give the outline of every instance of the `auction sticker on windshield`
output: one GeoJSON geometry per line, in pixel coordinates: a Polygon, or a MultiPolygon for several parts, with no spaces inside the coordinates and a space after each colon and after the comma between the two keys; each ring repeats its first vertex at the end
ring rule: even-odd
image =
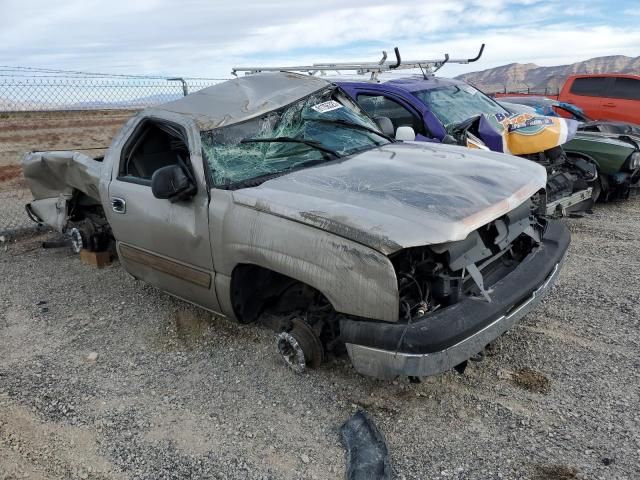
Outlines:
{"type": "Polygon", "coordinates": [[[320,113],[324,113],[335,110],[341,108],[343,108],[343,105],[336,101],[332,100],[331,100],[312,106],[311,108],[316,111],[320,113]]]}

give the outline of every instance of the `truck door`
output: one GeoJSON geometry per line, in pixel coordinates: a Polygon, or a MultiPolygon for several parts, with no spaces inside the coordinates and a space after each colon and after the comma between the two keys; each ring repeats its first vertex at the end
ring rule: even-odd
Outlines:
{"type": "Polygon", "coordinates": [[[606,118],[634,123],[640,123],[640,79],[636,78],[618,76],[612,79],[610,86],[603,104],[603,113],[606,118]]]}
{"type": "Polygon", "coordinates": [[[113,171],[108,189],[108,205],[104,206],[117,243],[117,249],[122,266],[131,274],[173,295],[214,311],[220,311],[215,293],[213,265],[209,235],[208,216],[209,199],[204,174],[199,137],[195,126],[190,129],[182,125],[157,118],[143,118],[131,127],[130,134],[121,140],[121,145],[115,145],[109,153],[114,159],[113,171]],[[155,198],[151,189],[151,177],[158,168],[179,164],[190,171],[197,184],[197,192],[189,200],[172,203],[168,200],[155,198]]]}
{"type": "Polygon", "coordinates": [[[603,77],[593,76],[595,77],[578,77],[574,78],[566,94],[560,96],[559,100],[577,105],[590,117],[594,119],[607,119],[607,112],[603,106],[608,101],[605,97],[611,78],[603,77]]]}

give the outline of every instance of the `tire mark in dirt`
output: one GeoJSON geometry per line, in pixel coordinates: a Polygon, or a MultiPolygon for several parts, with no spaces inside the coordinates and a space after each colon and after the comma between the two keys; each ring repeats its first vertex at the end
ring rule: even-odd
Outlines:
{"type": "Polygon", "coordinates": [[[94,435],[87,429],[43,422],[26,409],[13,404],[6,396],[0,394],[0,459],[7,458],[10,462],[9,466],[14,472],[7,472],[7,478],[24,478],[25,473],[29,478],[63,479],[70,478],[77,478],[97,480],[116,479],[125,479],[107,459],[98,454],[94,435]]]}

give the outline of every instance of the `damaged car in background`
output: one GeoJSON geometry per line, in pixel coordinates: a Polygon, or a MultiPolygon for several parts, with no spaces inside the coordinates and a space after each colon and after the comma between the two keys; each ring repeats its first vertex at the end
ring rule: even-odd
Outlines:
{"type": "Polygon", "coordinates": [[[72,152],[34,152],[24,156],[24,174],[35,197],[28,207],[31,217],[72,235],[78,248],[101,248],[113,238],[122,267],[132,275],[168,293],[240,322],[260,322],[277,331],[277,348],[287,364],[297,371],[321,365],[328,355],[348,354],[357,372],[379,378],[434,375],[464,364],[533,308],[556,281],[571,237],[566,226],[545,216],[546,169],[533,162],[502,154],[447,145],[396,142],[381,132],[374,121],[336,85],[317,77],[286,73],[262,73],[231,80],[137,114],[120,130],[103,159],[72,152]]]}
{"type": "Polygon", "coordinates": [[[578,131],[574,137],[562,146],[568,157],[586,159],[597,166],[598,179],[594,184],[594,198],[603,200],[622,199],[628,198],[632,189],[640,187],[640,127],[623,122],[601,121],[592,121],[585,116],[577,106],[539,97],[503,97],[497,99],[510,113],[541,113],[550,116],[558,116],[562,114],[571,114],[579,123],[578,131]]]}
{"type": "Polygon", "coordinates": [[[532,108],[536,113],[547,116],[559,116],[572,119],[580,122],[578,130],[586,132],[599,132],[609,134],[615,134],[640,136],[640,125],[617,120],[610,120],[594,119],[590,117],[579,107],[570,103],[563,102],[542,96],[532,95],[502,94],[494,96],[503,106],[506,101],[511,104],[528,106],[532,108]]]}

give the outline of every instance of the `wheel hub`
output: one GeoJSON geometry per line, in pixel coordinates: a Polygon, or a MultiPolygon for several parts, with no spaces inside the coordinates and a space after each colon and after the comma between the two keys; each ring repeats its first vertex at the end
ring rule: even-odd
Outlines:
{"type": "Polygon", "coordinates": [[[81,232],[76,228],[72,228],[69,234],[71,241],[72,248],[75,253],[79,253],[84,247],[84,243],[83,238],[81,232]]]}
{"type": "Polygon", "coordinates": [[[278,350],[287,365],[296,372],[301,373],[306,369],[306,362],[303,350],[296,338],[288,332],[281,332],[277,338],[277,344],[278,350]]]}
{"type": "Polygon", "coordinates": [[[287,365],[296,372],[301,373],[308,368],[317,368],[324,361],[324,349],[320,340],[312,328],[300,318],[295,318],[292,322],[292,327],[290,331],[281,332],[277,337],[277,347],[280,354],[287,365]]]}

